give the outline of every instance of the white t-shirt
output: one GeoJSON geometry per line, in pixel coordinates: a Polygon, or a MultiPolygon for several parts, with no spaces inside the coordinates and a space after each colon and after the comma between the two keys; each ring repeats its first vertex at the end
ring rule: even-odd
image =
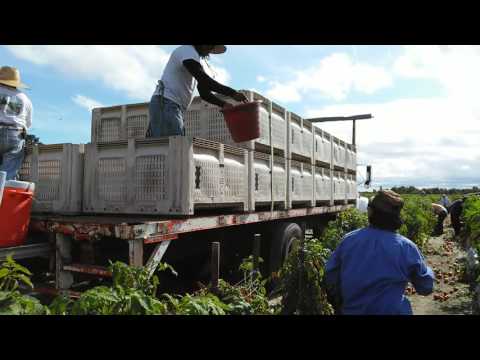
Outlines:
{"type": "MultiPolygon", "coordinates": [[[[200,63],[200,57],[193,45],[183,45],[173,51],[165,68],[161,79],[164,85],[164,97],[172,101],[181,106],[184,111],[187,110],[193,99],[194,92],[197,85],[197,81],[183,65],[183,60],[192,59],[200,63]]],[[[160,93],[158,86],[154,94],[159,95],[160,93]]]]}
{"type": "Polygon", "coordinates": [[[28,129],[31,127],[32,121],[33,107],[31,102],[27,96],[19,90],[2,86],[0,83],[0,124],[14,125],[28,129]]]}

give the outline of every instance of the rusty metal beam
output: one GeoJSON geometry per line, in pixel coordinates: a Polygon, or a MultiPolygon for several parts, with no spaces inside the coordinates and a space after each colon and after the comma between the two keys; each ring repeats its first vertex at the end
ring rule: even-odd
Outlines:
{"type": "Polygon", "coordinates": [[[87,274],[103,277],[112,277],[112,272],[109,271],[108,268],[101,266],[92,265],[80,264],[70,264],[63,267],[64,271],[87,274]]]}
{"type": "Polygon", "coordinates": [[[143,220],[133,217],[129,223],[121,222],[115,217],[107,216],[99,216],[95,222],[95,218],[84,216],[55,218],[53,221],[39,215],[31,219],[31,228],[37,231],[55,233],[70,236],[75,240],[93,240],[104,237],[114,237],[118,239],[131,241],[139,238],[146,244],[178,239],[178,234],[183,234],[214,229],[218,228],[250,224],[266,221],[307,216],[313,216],[328,213],[334,213],[346,210],[353,205],[337,205],[335,206],[326,206],[262,212],[208,216],[197,216],[188,218],[164,219],[156,221],[152,220],[143,220]]]}

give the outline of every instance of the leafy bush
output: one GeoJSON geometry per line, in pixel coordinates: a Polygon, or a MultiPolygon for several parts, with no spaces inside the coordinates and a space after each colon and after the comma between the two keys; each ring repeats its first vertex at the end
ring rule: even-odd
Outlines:
{"type": "Polygon", "coordinates": [[[206,291],[203,291],[194,296],[187,294],[184,296],[174,296],[167,294],[162,295],[167,299],[167,314],[184,315],[226,315],[230,308],[225,304],[215,295],[206,291]]]}
{"type": "Polygon", "coordinates": [[[42,305],[39,300],[30,296],[24,295],[17,291],[0,291],[0,315],[45,315],[49,313],[48,308],[42,305]]]}
{"type": "Polygon", "coordinates": [[[462,220],[465,224],[465,228],[464,232],[465,236],[469,237],[472,244],[480,253],[480,197],[476,196],[469,196],[465,202],[462,213],[462,220]]]}
{"type": "MultiPolygon", "coordinates": [[[[270,307],[268,300],[267,291],[265,286],[269,279],[262,279],[261,274],[254,269],[253,256],[250,256],[243,260],[238,270],[243,272],[244,278],[242,282],[233,286],[222,280],[219,283],[218,295],[221,300],[229,306],[228,314],[235,315],[265,315],[274,313],[274,308],[270,307]]],[[[259,258],[259,263],[263,262],[263,259],[259,258]]]]}
{"type": "MultiPolygon", "coordinates": [[[[156,291],[159,281],[156,275],[150,277],[146,268],[129,266],[121,262],[111,263],[109,268],[112,273],[113,279],[112,287],[100,286],[91,289],[83,293],[77,301],[73,301],[65,296],[57,297],[51,305],[50,310],[52,314],[63,315],[69,314],[74,315],[144,315],[163,314],[167,313],[167,305],[159,300],[155,297],[156,291]]],[[[160,264],[159,269],[164,270],[169,269],[174,272],[173,268],[165,264],[160,264]]]]}
{"type": "Polygon", "coordinates": [[[359,228],[364,227],[368,225],[368,218],[367,214],[361,212],[354,208],[349,209],[339,214],[335,220],[329,222],[326,227],[321,236],[321,240],[324,246],[329,249],[333,251],[338,245],[342,239],[346,234],[359,228]]]}
{"type": "Polygon", "coordinates": [[[333,314],[333,309],[327,300],[327,295],[323,287],[326,262],[330,254],[330,250],[325,248],[319,240],[315,239],[307,240],[303,243],[303,262],[301,245],[297,244],[291,252],[279,273],[280,292],[282,296],[282,305],[281,314],[318,315],[329,315],[333,314]]]}
{"type": "Polygon", "coordinates": [[[401,216],[404,223],[400,229],[400,234],[411,240],[421,249],[423,249],[432,233],[436,222],[436,217],[433,212],[430,199],[420,196],[415,196],[413,197],[404,197],[405,203],[401,213],[401,216]]]}
{"type": "Polygon", "coordinates": [[[15,262],[11,256],[7,256],[6,260],[2,264],[0,268],[0,315],[39,315],[48,314],[48,309],[39,302],[38,299],[25,295],[21,294],[18,290],[21,284],[33,289],[33,285],[30,279],[31,275],[32,275],[28,269],[15,262]]]}

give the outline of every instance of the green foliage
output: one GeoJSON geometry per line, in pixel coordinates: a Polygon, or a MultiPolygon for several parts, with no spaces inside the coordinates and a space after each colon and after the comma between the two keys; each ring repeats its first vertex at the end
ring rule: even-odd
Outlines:
{"type": "Polygon", "coordinates": [[[206,291],[202,291],[201,293],[193,296],[189,294],[182,296],[173,296],[168,294],[164,294],[163,297],[167,299],[168,313],[178,315],[225,315],[229,309],[229,306],[225,304],[215,295],[206,291]]]}
{"type": "Polygon", "coordinates": [[[351,208],[339,214],[335,220],[329,222],[327,226],[323,232],[321,238],[323,245],[327,248],[333,251],[338,245],[344,236],[348,233],[357,229],[364,227],[368,225],[368,216],[354,208],[351,208]]]}
{"type": "Polygon", "coordinates": [[[328,315],[333,314],[333,309],[327,300],[327,295],[323,287],[326,262],[330,254],[330,250],[324,247],[322,243],[316,239],[312,239],[303,241],[303,250],[300,245],[293,249],[279,273],[280,291],[282,295],[282,314],[317,315],[328,315]],[[302,261],[302,249],[304,261],[302,261]]]}
{"type": "Polygon", "coordinates": [[[7,256],[6,260],[5,260],[0,268],[0,315],[41,315],[48,314],[48,309],[39,302],[38,299],[25,295],[21,294],[18,290],[21,284],[26,285],[33,289],[33,285],[30,279],[31,274],[29,270],[14,261],[12,256],[7,256]]]}
{"type": "Polygon", "coordinates": [[[432,209],[431,203],[432,203],[431,199],[420,196],[407,197],[402,196],[405,202],[401,215],[402,219],[404,223],[400,229],[400,234],[411,240],[421,249],[423,249],[432,233],[436,222],[436,217],[432,209]]]}
{"type": "Polygon", "coordinates": [[[19,286],[21,283],[28,286],[33,289],[33,284],[31,283],[30,276],[32,275],[29,270],[17,263],[13,260],[12,256],[9,255],[3,263],[0,269],[0,291],[13,291],[19,288],[19,286]]]}
{"type": "MultiPolygon", "coordinates": [[[[100,286],[91,289],[83,293],[77,301],[73,301],[64,296],[57,297],[51,305],[50,310],[52,314],[63,315],[69,314],[76,315],[144,315],[163,314],[167,313],[167,305],[157,299],[155,296],[159,281],[156,275],[150,277],[146,268],[142,267],[132,267],[120,262],[111,263],[109,268],[112,273],[113,279],[112,287],[100,286]]],[[[159,270],[164,271],[168,269],[176,274],[173,268],[166,264],[160,264],[159,270]]]]}
{"type": "MultiPolygon", "coordinates": [[[[260,272],[254,271],[253,255],[249,257],[243,260],[238,270],[243,272],[244,278],[242,282],[233,286],[222,280],[219,281],[219,286],[218,293],[221,300],[229,306],[228,314],[235,315],[266,315],[274,313],[274,309],[269,306],[267,292],[265,285],[269,279],[262,279],[260,272]]],[[[263,258],[259,258],[259,264],[263,262],[263,258]]]]}
{"type": "Polygon", "coordinates": [[[39,300],[30,296],[24,295],[17,291],[0,291],[0,315],[44,315],[49,314],[48,308],[42,305],[39,300]]]}
{"type": "Polygon", "coordinates": [[[472,244],[480,253],[480,197],[476,196],[469,196],[465,202],[462,213],[462,220],[465,224],[464,234],[469,237],[472,244]]]}

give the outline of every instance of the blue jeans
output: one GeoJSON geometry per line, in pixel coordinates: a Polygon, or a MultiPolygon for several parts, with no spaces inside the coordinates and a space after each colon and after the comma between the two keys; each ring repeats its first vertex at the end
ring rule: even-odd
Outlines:
{"type": "Polygon", "coordinates": [[[22,165],[24,157],[24,149],[25,141],[22,134],[22,131],[11,128],[0,127],[0,171],[5,171],[7,174],[6,180],[14,180],[16,177],[18,172],[22,165]]]}
{"type": "Polygon", "coordinates": [[[180,105],[179,105],[174,102],[159,95],[153,95],[149,107],[149,111],[150,121],[147,133],[147,137],[161,137],[168,136],[185,135],[183,116],[183,112],[180,105]]]}

